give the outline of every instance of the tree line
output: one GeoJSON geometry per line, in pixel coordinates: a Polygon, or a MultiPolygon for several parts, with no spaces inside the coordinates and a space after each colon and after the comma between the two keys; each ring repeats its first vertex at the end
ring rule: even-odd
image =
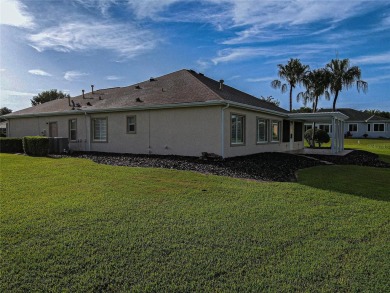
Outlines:
{"type": "Polygon", "coordinates": [[[361,69],[357,66],[351,66],[349,59],[333,59],[323,68],[315,69],[311,70],[309,65],[302,64],[300,60],[291,58],[286,65],[278,64],[278,75],[280,79],[273,80],[270,86],[276,89],[280,89],[282,93],[289,91],[290,112],[293,111],[292,106],[293,91],[298,85],[303,86],[306,90],[297,94],[296,98],[298,102],[302,99],[305,106],[309,103],[312,103],[311,112],[316,112],[319,100],[323,95],[326,100],[330,100],[333,94],[333,111],[336,111],[336,104],[341,91],[350,89],[355,84],[358,92],[362,91],[366,93],[368,89],[368,83],[361,79],[361,69]]]}

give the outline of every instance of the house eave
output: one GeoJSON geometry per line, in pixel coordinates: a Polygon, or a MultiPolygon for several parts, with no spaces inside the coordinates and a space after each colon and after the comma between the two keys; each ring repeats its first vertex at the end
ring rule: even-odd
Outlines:
{"type": "Polygon", "coordinates": [[[98,109],[82,108],[78,108],[74,110],[39,113],[34,113],[14,115],[10,114],[0,117],[7,119],[40,117],[57,116],[82,115],[86,114],[103,113],[117,112],[138,111],[146,110],[165,109],[181,108],[196,107],[219,106],[224,106],[228,104],[235,107],[250,110],[258,111],[283,117],[287,117],[287,113],[284,113],[268,109],[235,102],[230,101],[226,100],[223,101],[219,100],[211,100],[213,101],[187,103],[169,104],[148,105],[142,106],[135,106],[115,108],[98,109]]]}

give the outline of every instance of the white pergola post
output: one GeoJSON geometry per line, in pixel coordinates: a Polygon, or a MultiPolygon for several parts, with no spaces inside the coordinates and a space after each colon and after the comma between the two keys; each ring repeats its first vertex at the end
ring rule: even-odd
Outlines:
{"type": "Polygon", "coordinates": [[[335,119],[336,118],[332,117],[332,135],[331,148],[331,152],[334,153],[335,153],[336,141],[336,136],[337,136],[336,134],[335,119]]]}

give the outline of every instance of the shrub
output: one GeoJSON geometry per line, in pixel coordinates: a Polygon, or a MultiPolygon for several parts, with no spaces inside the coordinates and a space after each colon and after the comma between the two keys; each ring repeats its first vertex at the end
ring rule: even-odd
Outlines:
{"type": "MultiPolygon", "coordinates": [[[[314,142],[319,144],[319,147],[321,147],[321,144],[326,143],[328,143],[330,140],[329,134],[325,131],[321,129],[315,129],[314,136],[314,142]]],[[[312,145],[311,143],[313,132],[313,131],[314,130],[310,129],[306,131],[304,135],[305,140],[311,145],[312,145]]]]}
{"type": "Polygon", "coordinates": [[[45,156],[48,154],[49,144],[49,140],[47,137],[37,136],[25,136],[27,137],[23,137],[23,148],[25,153],[32,156],[45,156]]]}
{"type": "Polygon", "coordinates": [[[22,138],[2,137],[0,139],[0,152],[5,153],[23,153],[23,149],[22,138]]]}
{"type": "Polygon", "coordinates": [[[366,133],[362,136],[365,138],[369,137],[368,136],[368,134],[366,133]]]}

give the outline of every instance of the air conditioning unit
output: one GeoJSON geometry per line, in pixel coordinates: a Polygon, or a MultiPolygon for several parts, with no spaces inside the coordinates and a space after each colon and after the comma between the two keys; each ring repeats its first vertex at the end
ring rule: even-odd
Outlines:
{"type": "Polygon", "coordinates": [[[60,154],[65,153],[69,151],[69,140],[68,138],[60,137],[49,137],[49,154],[60,154]]]}

